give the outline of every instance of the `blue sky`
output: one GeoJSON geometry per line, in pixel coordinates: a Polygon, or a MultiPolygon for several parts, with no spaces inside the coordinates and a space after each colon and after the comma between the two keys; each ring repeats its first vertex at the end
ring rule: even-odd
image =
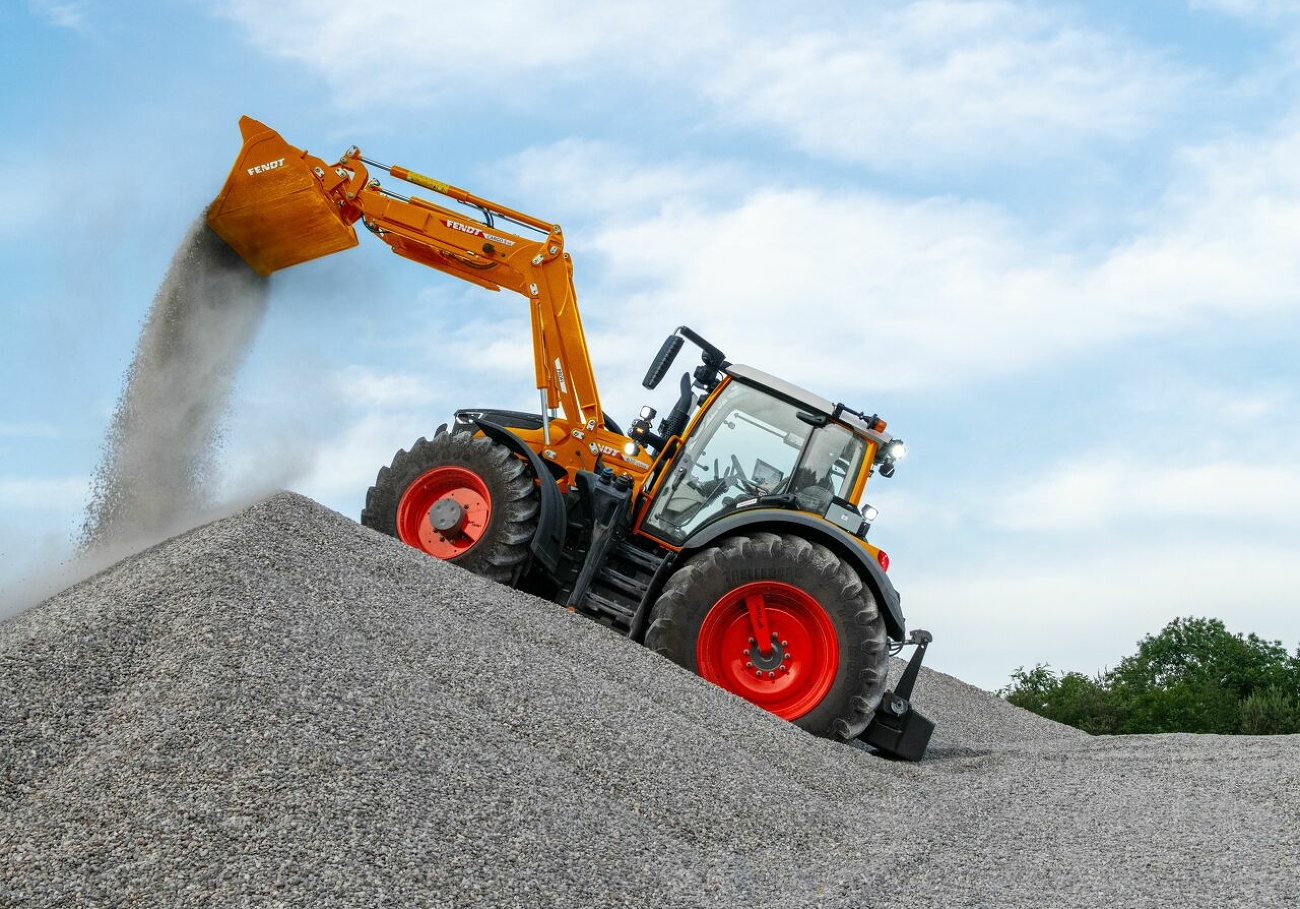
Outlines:
{"type": "MultiPolygon", "coordinates": [[[[0,228],[5,297],[0,314],[0,586],[67,554],[137,331],[178,240],[219,187],[238,149],[237,117],[250,113],[327,159],[356,143],[368,156],[405,165],[564,225],[605,407],[624,419],[650,397],[638,381],[664,333],[685,322],[745,362],[886,417],[911,450],[895,479],[873,481],[877,542],[889,550],[910,623],[935,631],[934,666],[995,688],[1020,664],[1096,672],[1178,615],[1211,615],[1295,647],[1299,640],[1300,440],[1296,350],[1300,343],[1300,4],[1262,0],[1120,3],[827,3],[796,12],[777,2],[490,3],[443,8],[402,0],[367,9],[301,2],[18,2],[0,7],[0,110],[10,166],[0,228]]],[[[227,495],[287,485],[354,518],[378,467],[461,405],[532,406],[526,309],[514,298],[480,291],[398,259],[364,236],[361,248],[275,275],[270,312],[242,373],[222,449],[227,495]]]]}

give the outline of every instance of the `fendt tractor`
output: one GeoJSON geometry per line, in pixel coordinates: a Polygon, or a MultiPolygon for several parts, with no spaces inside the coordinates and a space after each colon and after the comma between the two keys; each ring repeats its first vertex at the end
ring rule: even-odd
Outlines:
{"type": "Polygon", "coordinates": [[[700,348],[701,363],[681,376],[679,398],[664,418],[645,406],[625,432],[603,411],[576,302],[571,259],[560,227],[401,167],[379,164],[351,148],[333,165],[296,147],[259,121],[243,117],[243,149],[208,215],[208,224],[261,276],[357,245],[358,222],[401,256],[493,291],[512,290],[528,302],[540,413],[467,408],[379,470],[361,516],[362,524],[484,577],[543,596],[608,626],[702,677],[813,734],[845,742],[858,737],[884,755],[917,761],[927,746],[934,724],[911,707],[910,697],[930,635],[920,630],[907,633],[898,595],[887,575],[888,556],[866,539],[874,510],[862,503],[869,476],[891,476],[904,449],[879,416],[836,403],[759,370],[729,362],[720,349],[684,325],[671,333],[651,362],[643,385],[654,390],[668,373],[685,340],[700,348]],[[371,169],[443,197],[451,207],[382,188],[371,169]],[[886,691],[890,655],[909,645],[917,647],[893,690],[886,691]]]}

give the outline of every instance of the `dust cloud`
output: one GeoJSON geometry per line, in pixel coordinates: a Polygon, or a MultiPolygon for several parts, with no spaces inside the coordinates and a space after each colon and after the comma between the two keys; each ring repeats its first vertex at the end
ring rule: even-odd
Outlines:
{"type": "Polygon", "coordinates": [[[190,228],[178,248],[146,319],[103,449],[78,542],[83,556],[120,554],[158,541],[200,522],[214,509],[221,428],[237,371],[256,333],[267,306],[268,284],[207,226],[203,215],[190,228]]]}

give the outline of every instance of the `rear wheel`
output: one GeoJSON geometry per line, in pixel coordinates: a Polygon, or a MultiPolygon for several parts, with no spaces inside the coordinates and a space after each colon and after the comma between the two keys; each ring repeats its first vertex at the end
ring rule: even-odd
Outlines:
{"type": "Polygon", "coordinates": [[[887,680],[888,654],[883,620],[872,595],[854,571],[827,548],[792,535],[759,533],[731,538],[696,555],[671,577],[653,610],[645,645],[719,686],[818,735],[849,741],[864,730],[880,700],[887,680]]]}
{"type": "Polygon", "coordinates": [[[361,519],[362,524],[397,538],[411,546],[501,583],[515,584],[526,566],[530,543],[536,531],[538,509],[536,488],[525,464],[502,445],[469,432],[449,433],[443,430],[432,440],[421,438],[408,450],[399,451],[390,466],[382,468],[368,493],[361,519]]]}

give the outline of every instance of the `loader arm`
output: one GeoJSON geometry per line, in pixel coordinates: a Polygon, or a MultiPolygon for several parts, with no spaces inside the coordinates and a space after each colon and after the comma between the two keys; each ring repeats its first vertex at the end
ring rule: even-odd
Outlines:
{"type": "Polygon", "coordinates": [[[368,160],[353,146],[333,165],[287,143],[277,132],[245,116],[239,121],[245,144],[228,180],[209,210],[208,224],[261,275],[356,246],[354,225],[359,222],[401,256],[485,288],[517,292],[529,302],[536,383],[544,411],[562,410],[567,431],[593,422],[603,428],[604,418],[576,300],[571,262],[560,227],[409,170],[368,160]],[[404,196],[383,187],[371,174],[371,167],[483,213],[483,220],[416,196],[404,196]],[[497,219],[535,231],[540,237],[526,237],[497,227],[497,219]]]}

